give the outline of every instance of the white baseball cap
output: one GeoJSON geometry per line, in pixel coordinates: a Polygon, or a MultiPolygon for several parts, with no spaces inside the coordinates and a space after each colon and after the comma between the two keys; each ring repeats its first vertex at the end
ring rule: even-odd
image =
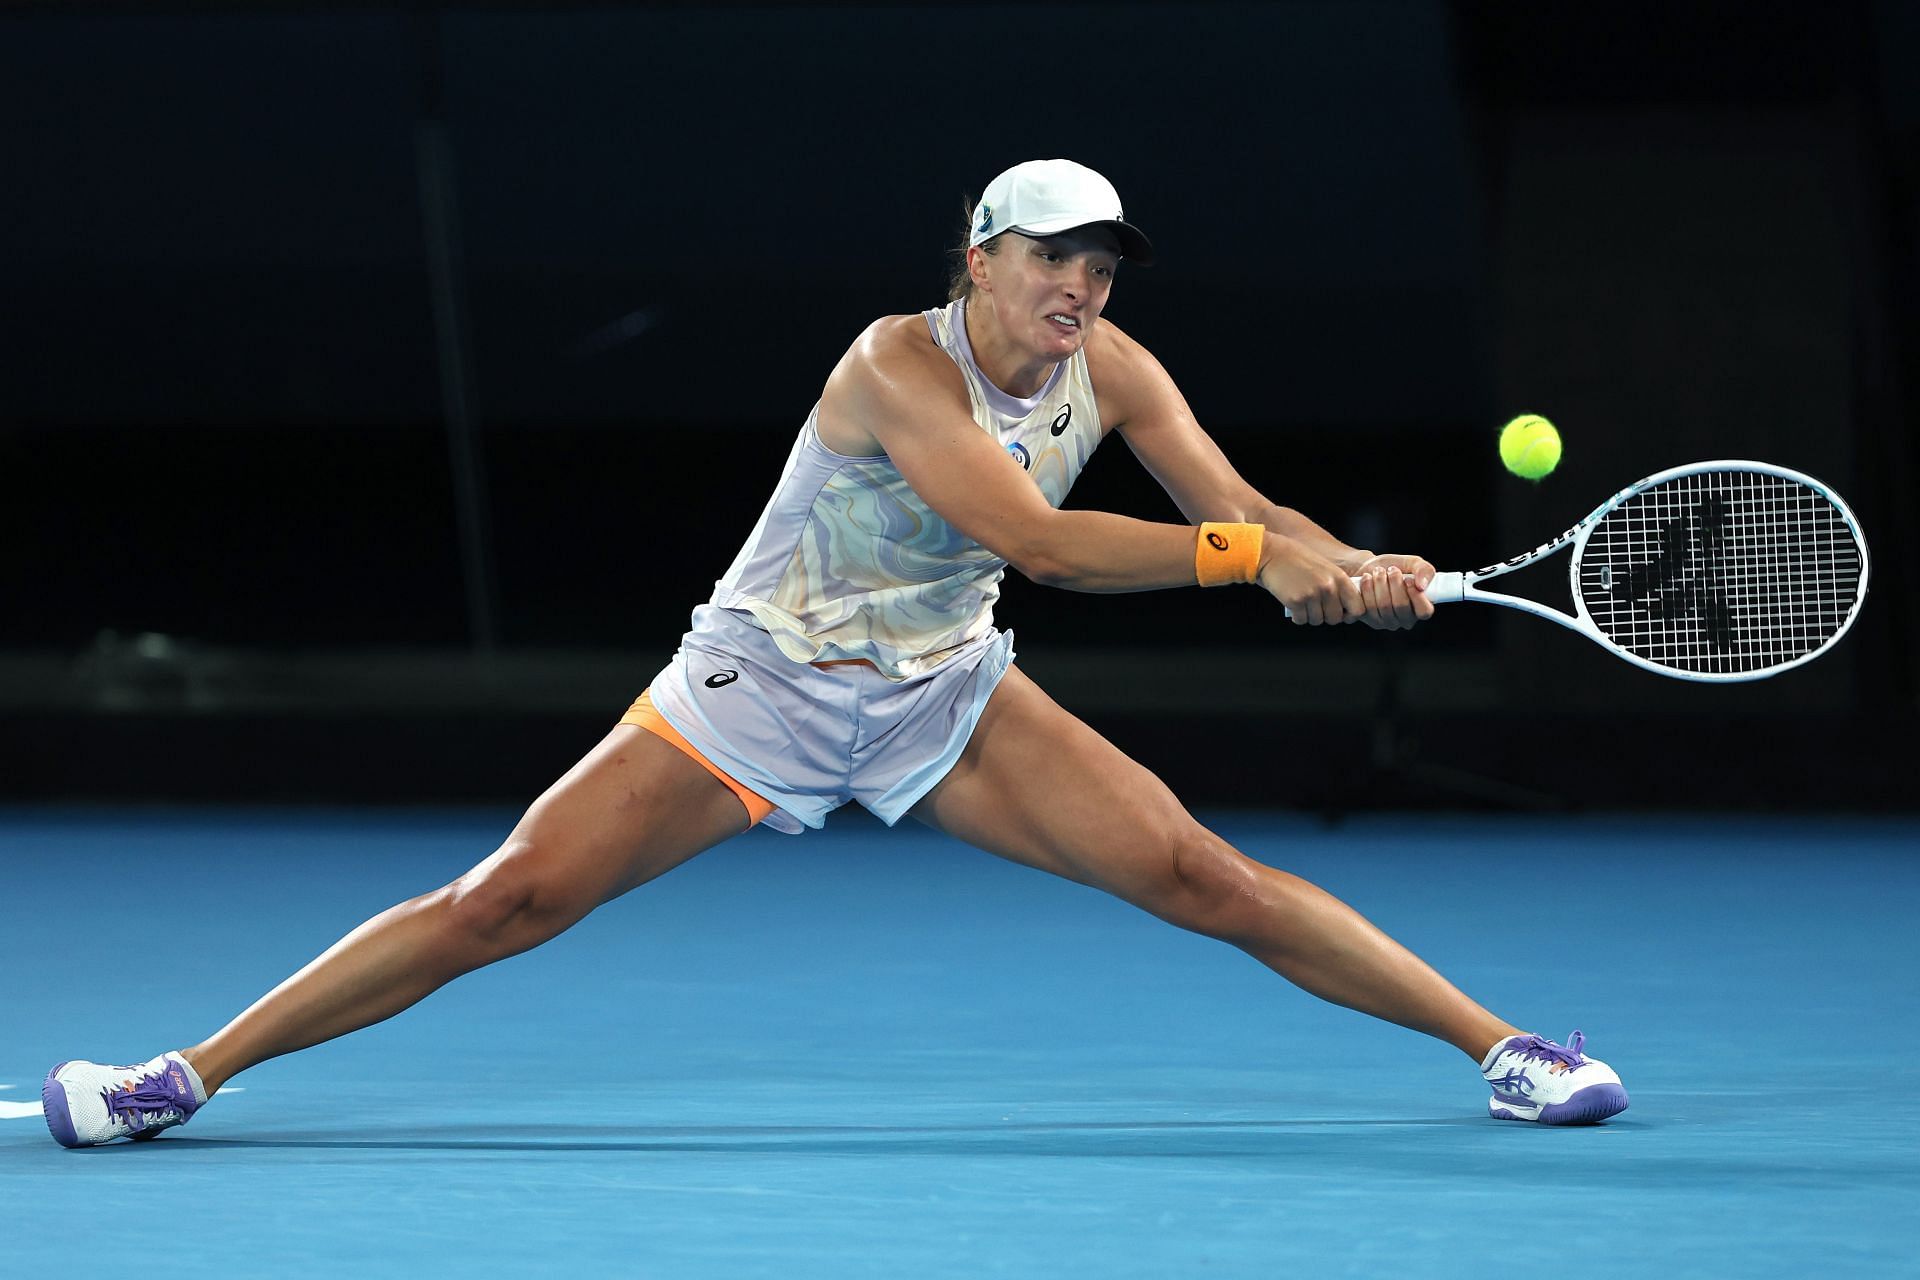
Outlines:
{"type": "Polygon", "coordinates": [[[973,212],[969,247],[1009,230],[1039,237],[1093,224],[1111,227],[1119,241],[1123,257],[1150,266],[1154,259],[1153,247],[1142,231],[1125,221],[1120,200],[1114,186],[1098,172],[1068,159],[1026,161],[1002,172],[989,183],[973,212]]]}

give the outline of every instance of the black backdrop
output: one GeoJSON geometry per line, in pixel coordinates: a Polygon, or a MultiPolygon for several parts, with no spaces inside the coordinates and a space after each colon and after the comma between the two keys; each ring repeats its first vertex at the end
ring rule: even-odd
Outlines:
{"type": "MultiPolygon", "coordinates": [[[[1915,340],[1916,10],[1904,3],[1619,5],[1579,16],[1498,5],[1327,1],[1265,5],[689,5],[6,8],[0,15],[5,160],[0,456],[3,461],[0,788],[19,799],[519,799],[579,753],[656,668],[752,521],[827,368],[871,317],[935,304],[966,196],[1013,160],[1066,153],[1107,171],[1163,251],[1155,269],[1124,268],[1108,314],[1158,352],[1243,473],[1353,539],[1472,565],[1549,537],[1626,479],[1697,456],[1760,456],[1831,479],[1862,514],[1883,572],[1844,650],[1767,685],[1698,689],[1640,674],[1541,624],[1465,609],[1410,637],[1290,629],[1250,591],[1082,597],[1011,581],[1000,614],[1035,677],[1200,802],[1395,805],[1910,807],[1916,719],[1913,612],[1891,569],[1911,558],[1915,340]],[[1536,488],[1498,471],[1492,429],[1522,409],[1553,415],[1570,443],[1562,471],[1536,488]]],[[[1166,519],[1172,509],[1116,441],[1097,456],[1072,501],[1166,519]]]]}

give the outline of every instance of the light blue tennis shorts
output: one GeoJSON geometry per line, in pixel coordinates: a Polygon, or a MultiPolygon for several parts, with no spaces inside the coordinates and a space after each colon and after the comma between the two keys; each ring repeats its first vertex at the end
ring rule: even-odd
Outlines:
{"type": "Polygon", "coordinates": [[[828,812],[855,800],[891,827],[954,766],[1013,656],[1013,633],[990,628],[930,671],[902,680],[889,680],[867,663],[840,663],[823,667],[793,661],[748,614],[704,604],[696,608],[679,652],[650,684],[651,701],[660,714],[716,767],[776,806],[765,824],[790,835],[823,825],[828,812]]]}

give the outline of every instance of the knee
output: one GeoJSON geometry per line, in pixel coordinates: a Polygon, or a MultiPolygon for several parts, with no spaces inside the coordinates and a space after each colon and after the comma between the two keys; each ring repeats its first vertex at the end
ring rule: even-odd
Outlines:
{"type": "Polygon", "coordinates": [[[1223,840],[1195,824],[1177,830],[1164,837],[1165,844],[1155,912],[1178,926],[1211,936],[1230,939],[1239,933],[1258,896],[1251,862],[1223,840]]]}
{"type": "Polygon", "coordinates": [[[523,839],[511,841],[475,868],[442,889],[437,896],[443,927],[454,940],[496,956],[510,955],[537,945],[560,933],[584,914],[561,886],[542,873],[537,846],[523,839]]]}

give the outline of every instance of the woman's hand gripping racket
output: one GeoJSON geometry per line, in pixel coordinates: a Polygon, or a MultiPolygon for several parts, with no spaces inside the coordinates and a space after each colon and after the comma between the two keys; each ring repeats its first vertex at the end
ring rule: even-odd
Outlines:
{"type": "Polygon", "coordinates": [[[1761,679],[1809,661],[1832,646],[1851,626],[1867,593],[1869,554],[1856,519],[1840,497],[1816,479],[1788,469],[1752,461],[1720,460],[1671,468],[1625,487],[1564,533],[1532,551],[1477,570],[1436,574],[1425,593],[1435,604],[1470,601],[1515,608],[1576,630],[1628,661],[1660,674],[1695,681],[1725,682],[1761,679]],[[1568,549],[1572,614],[1480,585],[1568,549]]]}

